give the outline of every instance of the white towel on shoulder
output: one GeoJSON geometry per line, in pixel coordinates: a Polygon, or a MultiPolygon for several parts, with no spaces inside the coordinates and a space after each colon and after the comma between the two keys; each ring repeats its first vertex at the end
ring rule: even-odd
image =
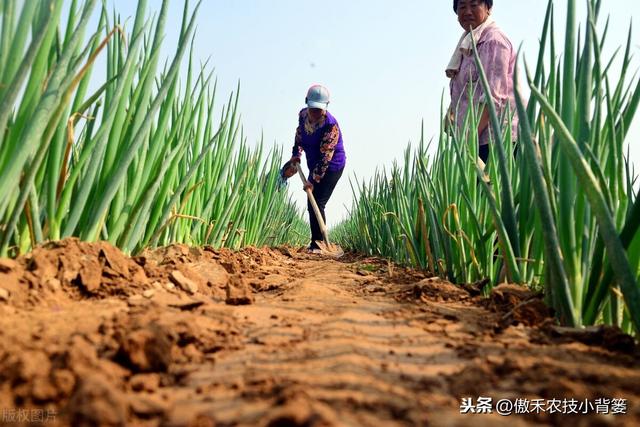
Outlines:
{"type": "Polygon", "coordinates": [[[460,66],[462,62],[463,55],[470,55],[473,49],[472,35],[474,36],[476,42],[481,38],[483,33],[490,27],[494,25],[495,23],[492,17],[488,16],[486,20],[471,32],[469,31],[463,33],[455,49],[445,72],[448,78],[454,78],[459,71],[460,66]]]}

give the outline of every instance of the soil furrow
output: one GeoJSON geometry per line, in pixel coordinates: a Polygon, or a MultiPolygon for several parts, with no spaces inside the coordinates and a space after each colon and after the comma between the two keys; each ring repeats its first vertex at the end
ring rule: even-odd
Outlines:
{"type": "Polygon", "coordinates": [[[0,285],[10,296],[0,304],[0,408],[43,409],[56,415],[50,425],[380,426],[447,425],[638,425],[640,421],[640,365],[637,346],[625,336],[608,327],[578,332],[558,329],[538,296],[519,286],[501,285],[487,298],[413,270],[390,266],[386,261],[351,256],[341,260],[318,258],[291,250],[248,249],[238,252],[172,246],[129,259],[104,243],[86,244],[72,239],[39,248],[27,256],[1,265],[0,285]],[[627,415],[534,413],[502,417],[497,414],[460,414],[461,398],[484,396],[498,399],[625,399],[627,415]]]}

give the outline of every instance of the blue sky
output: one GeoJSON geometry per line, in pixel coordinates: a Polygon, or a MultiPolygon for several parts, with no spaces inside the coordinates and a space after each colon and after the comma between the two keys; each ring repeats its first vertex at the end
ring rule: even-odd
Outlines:
{"type": "MultiPolygon", "coordinates": [[[[389,167],[395,159],[401,160],[408,142],[418,142],[423,119],[427,139],[438,134],[441,97],[448,103],[448,82],[443,71],[461,33],[450,0],[326,0],[322,2],[283,0],[203,0],[199,15],[193,58],[211,59],[223,99],[235,88],[239,79],[241,86],[240,108],[245,133],[250,143],[258,141],[262,134],[269,145],[274,143],[284,147],[286,160],[293,141],[298,111],[303,105],[306,90],[312,83],[322,83],[330,89],[332,96],[330,110],[339,121],[343,132],[348,161],[346,172],[327,207],[328,224],[334,224],[346,215],[353,199],[348,178],[369,179],[377,168],[389,167]]],[[[530,64],[536,56],[547,0],[495,0],[493,16],[517,47],[521,44],[530,64]]],[[[625,43],[631,16],[640,19],[640,0],[603,0],[602,17],[611,16],[611,26],[606,53],[625,43]]],[[[173,0],[165,46],[168,55],[175,48],[183,6],[183,1],[173,0]]],[[[556,0],[556,37],[560,45],[564,37],[565,1],[556,0]]],[[[134,16],[135,2],[127,0],[108,0],[109,7],[115,7],[123,17],[134,16]]],[[[635,121],[628,141],[637,140],[632,146],[632,160],[640,167],[639,120],[635,121]]],[[[633,37],[634,70],[640,66],[640,35],[636,32],[633,37]]],[[[305,196],[296,180],[291,188],[300,208],[304,206],[305,196]]],[[[159,11],[160,0],[149,0],[149,9],[159,11]]],[[[580,18],[586,15],[585,1],[578,0],[580,18]]]]}

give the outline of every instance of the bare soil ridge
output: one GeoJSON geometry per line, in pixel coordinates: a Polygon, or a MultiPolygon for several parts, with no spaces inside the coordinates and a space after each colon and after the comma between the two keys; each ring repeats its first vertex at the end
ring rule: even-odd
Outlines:
{"type": "Polygon", "coordinates": [[[460,287],[375,259],[349,256],[342,260],[321,259],[287,248],[275,250],[249,248],[239,252],[171,246],[130,258],[105,243],[89,244],[70,239],[43,246],[16,260],[0,259],[0,408],[46,408],[57,415],[48,425],[359,426],[462,425],[640,425],[640,360],[638,350],[630,338],[608,327],[579,332],[556,327],[540,298],[517,286],[501,285],[485,300],[474,287],[460,287]],[[513,399],[522,398],[627,399],[628,415],[571,416],[552,414],[503,417],[496,415],[460,415],[460,398],[482,396],[513,399]]]}

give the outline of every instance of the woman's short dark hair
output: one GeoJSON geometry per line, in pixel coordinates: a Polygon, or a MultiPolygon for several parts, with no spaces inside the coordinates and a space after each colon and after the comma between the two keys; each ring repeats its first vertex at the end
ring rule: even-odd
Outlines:
{"type": "MultiPolygon", "coordinates": [[[[483,1],[486,5],[489,10],[490,9],[493,7],[493,0],[480,0],[483,1]]],[[[453,8],[455,13],[457,13],[458,4],[459,0],[454,0],[453,3],[453,8]]]]}

